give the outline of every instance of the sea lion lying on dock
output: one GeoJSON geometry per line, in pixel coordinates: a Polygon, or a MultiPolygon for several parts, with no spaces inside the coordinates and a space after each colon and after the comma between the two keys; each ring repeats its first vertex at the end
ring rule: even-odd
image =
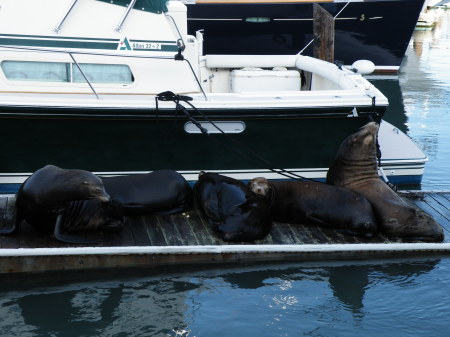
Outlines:
{"type": "Polygon", "coordinates": [[[160,170],[145,174],[140,174],[123,176],[105,177],[101,177],[106,191],[115,200],[119,202],[122,206],[126,215],[151,214],[172,214],[186,211],[192,207],[193,201],[193,193],[192,189],[182,175],[175,171],[171,170],[160,170]]]}
{"type": "Polygon", "coordinates": [[[312,181],[269,181],[265,178],[259,177],[251,180],[248,185],[251,191],[265,199],[270,206],[271,219],[278,222],[304,224],[315,224],[332,228],[347,234],[367,237],[371,237],[377,233],[377,227],[374,213],[370,202],[360,194],[350,190],[312,181]]]}
{"type": "Polygon", "coordinates": [[[256,197],[247,187],[244,183],[235,179],[214,173],[206,173],[200,172],[198,181],[194,187],[194,195],[197,206],[204,214],[213,228],[224,241],[252,241],[264,238],[271,229],[271,223],[268,207],[263,199],[256,197]]]}
{"type": "Polygon", "coordinates": [[[100,202],[109,202],[110,198],[104,189],[102,182],[99,177],[88,171],[72,169],[74,170],[63,169],[49,164],[33,173],[20,187],[16,197],[16,221],[14,231],[23,219],[38,230],[46,232],[54,232],[57,217],[63,213],[68,203],[72,201],[81,200],[97,200],[100,202]]]}
{"type": "Polygon", "coordinates": [[[408,204],[399,196],[384,182],[378,176],[376,155],[377,151],[376,144],[376,139],[379,127],[378,123],[372,122],[367,124],[358,131],[344,139],[338,150],[336,158],[330,167],[327,174],[327,183],[337,186],[344,187],[360,193],[366,197],[373,206],[380,230],[390,236],[402,237],[408,240],[413,240],[441,242],[444,236],[442,227],[430,216],[421,210],[408,204]]]}

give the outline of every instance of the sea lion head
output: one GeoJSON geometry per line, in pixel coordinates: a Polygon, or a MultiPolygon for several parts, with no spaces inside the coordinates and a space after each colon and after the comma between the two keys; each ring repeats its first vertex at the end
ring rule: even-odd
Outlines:
{"type": "Polygon", "coordinates": [[[266,197],[268,194],[270,189],[270,185],[267,179],[263,177],[259,177],[252,179],[248,184],[249,189],[258,196],[262,197],[266,197]]]}
{"type": "Polygon", "coordinates": [[[372,161],[376,156],[377,150],[376,145],[377,135],[379,127],[379,124],[375,122],[371,122],[363,126],[356,132],[348,136],[341,144],[338,151],[338,157],[345,160],[354,161],[368,160],[372,161]]]}
{"type": "Polygon", "coordinates": [[[110,197],[106,191],[103,184],[102,180],[97,176],[93,174],[89,174],[91,175],[86,175],[82,181],[81,186],[81,193],[87,196],[86,199],[97,199],[102,202],[110,202],[110,197]]]}

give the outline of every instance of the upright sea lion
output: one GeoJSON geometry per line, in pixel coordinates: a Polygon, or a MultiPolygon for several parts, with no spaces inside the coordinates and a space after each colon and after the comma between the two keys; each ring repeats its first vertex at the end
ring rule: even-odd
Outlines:
{"type": "Polygon", "coordinates": [[[146,174],[142,174],[108,177],[101,177],[106,191],[113,199],[121,203],[125,213],[130,215],[143,214],[172,214],[186,211],[192,207],[193,199],[193,194],[192,189],[182,175],[175,171],[171,170],[159,170],[146,174]]]}
{"type": "Polygon", "coordinates": [[[262,177],[251,179],[248,185],[251,191],[265,198],[270,206],[271,217],[273,221],[288,223],[315,224],[334,228],[347,234],[370,237],[377,233],[377,225],[372,207],[368,200],[360,194],[350,190],[312,181],[269,181],[262,177]]]}
{"type": "Polygon", "coordinates": [[[68,202],[78,200],[87,200],[96,199],[103,202],[107,202],[111,199],[105,191],[102,182],[99,177],[90,172],[82,170],[67,170],[52,165],[48,165],[33,173],[20,187],[16,197],[16,227],[23,220],[24,220],[39,230],[47,232],[52,232],[55,228],[55,222],[57,217],[64,209],[68,202]]]}
{"type": "Polygon", "coordinates": [[[252,241],[264,238],[270,230],[271,224],[268,207],[263,199],[256,197],[247,187],[243,182],[235,179],[214,173],[200,172],[198,181],[194,187],[194,194],[197,206],[205,215],[215,230],[224,241],[252,241]]]}
{"type": "Polygon", "coordinates": [[[337,186],[344,187],[360,193],[368,199],[374,208],[380,230],[388,235],[402,237],[411,240],[415,240],[439,242],[443,240],[444,236],[442,227],[430,216],[421,210],[408,204],[380,179],[378,175],[376,153],[377,153],[376,140],[379,127],[378,123],[372,122],[367,124],[358,131],[344,139],[339,148],[335,159],[327,172],[327,183],[337,186]]]}

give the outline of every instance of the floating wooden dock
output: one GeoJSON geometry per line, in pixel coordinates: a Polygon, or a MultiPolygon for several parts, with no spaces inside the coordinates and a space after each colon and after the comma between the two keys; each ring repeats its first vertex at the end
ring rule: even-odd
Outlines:
{"type": "MultiPolygon", "coordinates": [[[[382,257],[417,254],[450,254],[450,192],[402,192],[403,197],[429,214],[444,228],[445,238],[444,243],[406,243],[394,238],[389,238],[381,234],[370,239],[350,236],[329,228],[307,225],[276,223],[267,237],[252,244],[236,244],[224,242],[216,237],[205,219],[194,209],[186,213],[162,216],[138,216],[128,217],[123,231],[119,233],[91,233],[89,238],[97,240],[98,244],[91,244],[87,247],[61,243],[51,236],[39,232],[27,224],[23,224],[15,234],[0,236],[0,273],[36,272],[127,267],[142,267],[149,268],[161,265],[245,261],[302,260],[382,257]]],[[[10,228],[14,220],[14,195],[0,195],[0,228],[10,228]]]]}

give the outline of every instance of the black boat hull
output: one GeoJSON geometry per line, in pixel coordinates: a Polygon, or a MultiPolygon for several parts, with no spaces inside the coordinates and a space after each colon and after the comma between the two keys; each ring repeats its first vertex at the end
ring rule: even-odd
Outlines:
{"type": "MultiPolygon", "coordinates": [[[[256,2],[238,3],[215,3],[206,2],[187,5],[188,17],[188,33],[194,35],[197,30],[204,30],[204,54],[266,54],[281,55],[296,54],[303,50],[302,55],[312,56],[312,44],[305,48],[313,38],[313,2],[261,3],[256,2]]],[[[335,19],[335,60],[343,61],[347,65],[351,65],[354,61],[362,59],[372,60],[380,71],[398,71],[425,0],[373,0],[360,2],[319,2],[335,19]]]]}

